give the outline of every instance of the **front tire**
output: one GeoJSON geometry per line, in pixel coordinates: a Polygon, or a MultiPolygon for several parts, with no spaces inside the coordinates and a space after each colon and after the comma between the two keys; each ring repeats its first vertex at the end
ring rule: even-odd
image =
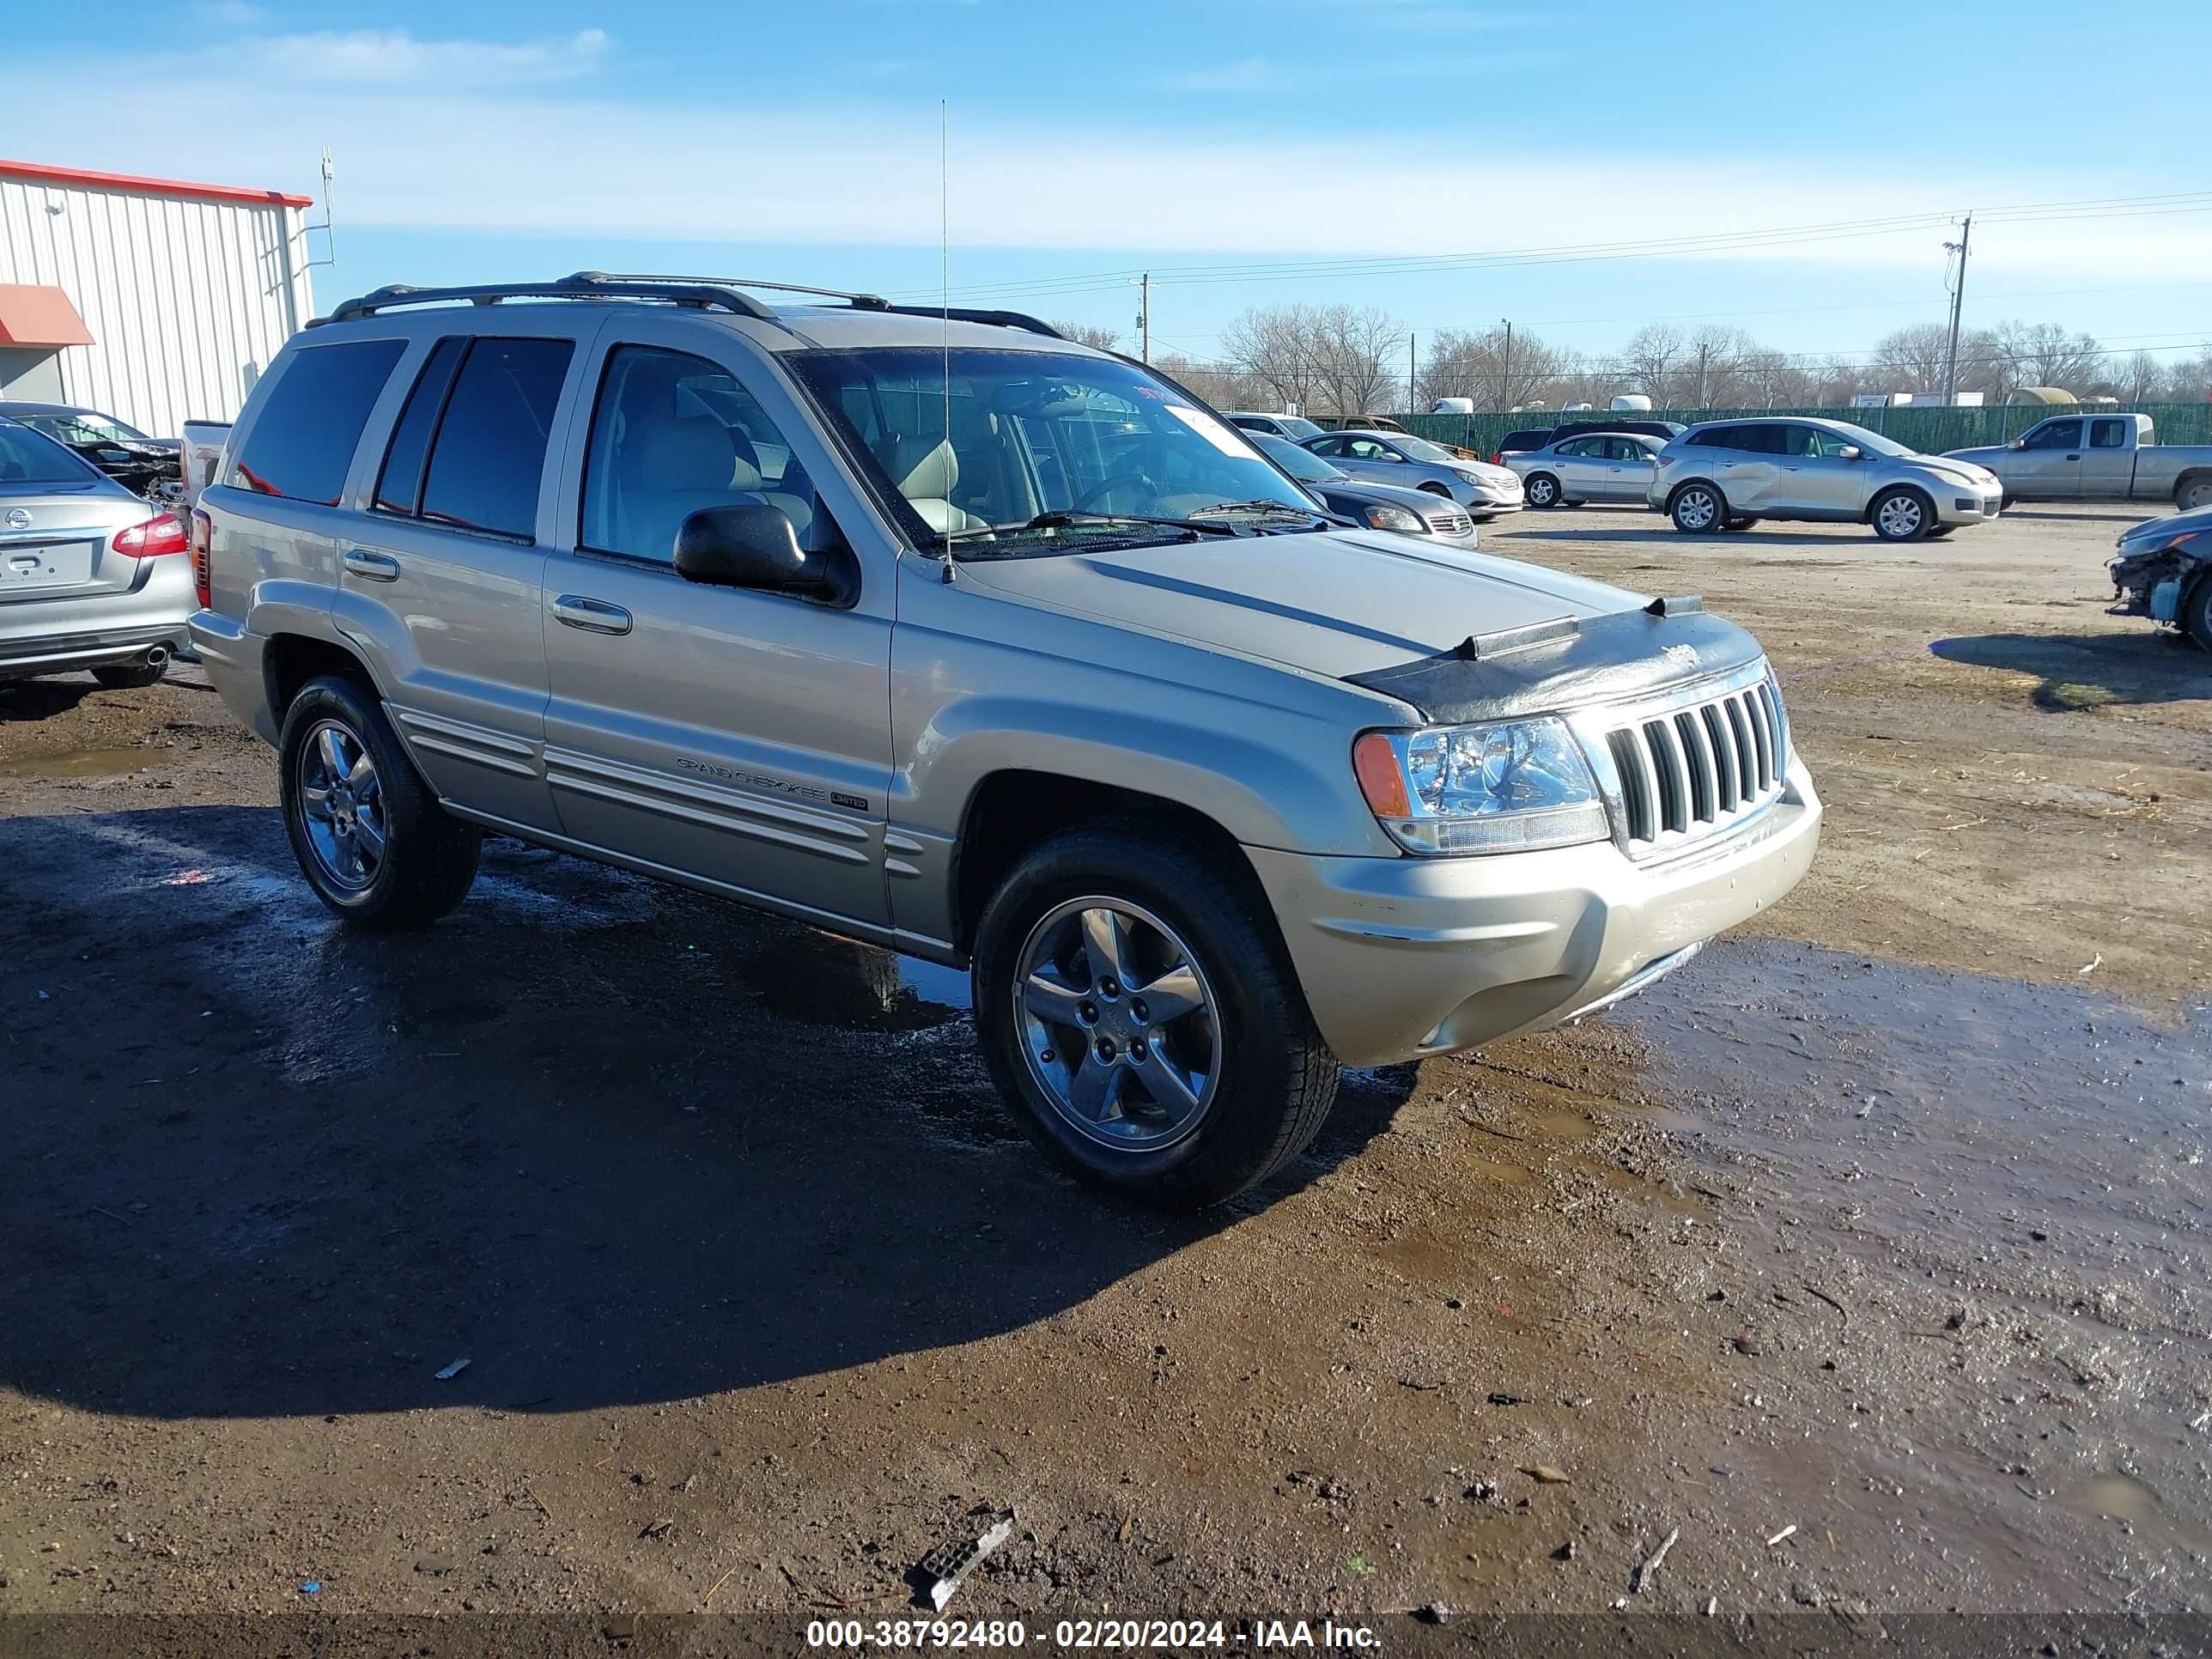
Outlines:
{"type": "Polygon", "coordinates": [[[1726,501],[1717,486],[1701,482],[1686,484],[1676,490],[1669,503],[1669,514],[1676,531],[1685,534],[1706,535],[1714,533],[1724,526],[1729,516],[1726,501]]]}
{"type": "Polygon", "coordinates": [[[1928,500],[1916,490],[1897,487],[1877,497],[1869,509],[1869,520],[1878,536],[1887,541],[1903,543],[1924,539],[1934,526],[1934,512],[1928,500]]]}
{"type": "Polygon", "coordinates": [[[282,805],[287,830],[303,874],[325,905],[350,925],[369,931],[401,931],[427,927],[457,907],[474,883],[483,833],[446,813],[408,758],[374,692],[352,678],[329,675],[309,681],[287,709],[279,744],[282,805]]]}
{"type": "Polygon", "coordinates": [[[2212,570],[2198,575],[2185,601],[2180,615],[2182,629],[2201,649],[2212,653],[2212,570]]]}
{"type": "Polygon", "coordinates": [[[1219,1202],[1279,1172],[1311,1143],[1334,1102],[1341,1068],[1318,1035],[1273,920],[1214,852],[1182,837],[1121,823],[1079,827],[1052,837],[1027,854],[1000,884],[979,921],[974,957],[975,1022],[984,1057],[1012,1113],[1051,1162],[1092,1186],[1172,1208],[1219,1202]]]}
{"type": "Polygon", "coordinates": [[[1526,483],[1524,495],[1528,506],[1538,508],[1550,508],[1559,504],[1560,487],[1558,479],[1547,473],[1539,472],[1530,475],[1526,483]]]}

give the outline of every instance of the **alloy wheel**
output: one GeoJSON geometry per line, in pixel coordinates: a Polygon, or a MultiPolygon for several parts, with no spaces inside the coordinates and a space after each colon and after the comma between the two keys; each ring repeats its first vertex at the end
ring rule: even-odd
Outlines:
{"type": "Polygon", "coordinates": [[[1909,539],[1918,532],[1924,520],[1924,510],[1917,499],[1909,495],[1897,495],[1883,502],[1877,514],[1878,525],[1886,536],[1897,539],[1909,539]]]}
{"type": "Polygon", "coordinates": [[[1101,1146],[1129,1152],[1156,1152],[1194,1133],[1215,1100],[1222,1070],[1223,1036],[1214,996],[1200,964],[1184,940],[1159,917],[1126,899],[1086,896],[1060,903],[1037,921],[1022,946],[1011,995],[1030,1074],[1054,1109],[1079,1133],[1101,1146]]]}
{"type": "Polygon", "coordinates": [[[388,829],[381,784],[366,746],[356,733],[337,720],[323,720],[311,730],[300,751],[298,786],[307,842],[327,879],[349,891],[362,891],[373,883],[387,854],[388,829]]]}

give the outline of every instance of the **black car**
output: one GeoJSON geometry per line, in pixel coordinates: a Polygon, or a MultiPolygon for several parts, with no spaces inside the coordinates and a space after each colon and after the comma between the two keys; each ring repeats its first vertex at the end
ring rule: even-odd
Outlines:
{"type": "Polygon", "coordinates": [[[1666,421],[1628,418],[1598,421],[1566,422],[1549,428],[1523,428],[1507,433],[1492,456],[1492,464],[1504,465],[1503,457],[1507,453],[1528,453],[1546,447],[1549,444],[1586,434],[1601,433],[1647,435],[1668,440],[1688,429],[1683,423],[1666,421]]]}
{"type": "Polygon", "coordinates": [[[165,500],[181,492],[180,446],[178,441],[154,439],[104,413],[66,405],[33,402],[0,400],[0,416],[9,417],[64,445],[107,476],[147,500],[165,500]]]}

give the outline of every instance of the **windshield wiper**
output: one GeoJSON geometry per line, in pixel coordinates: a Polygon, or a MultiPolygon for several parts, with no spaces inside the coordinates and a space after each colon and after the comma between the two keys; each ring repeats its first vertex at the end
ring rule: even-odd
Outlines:
{"type": "Polygon", "coordinates": [[[953,532],[946,539],[955,543],[983,536],[1011,534],[1030,531],[1082,527],[1090,526],[1109,526],[1131,525],[1162,527],[1212,535],[1234,535],[1241,533],[1234,525],[1199,521],[1191,519],[1067,510],[1049,510],[1024,521],[988,526],[953,532]]]}
{"type": "Polygon", "coordinates": [[[1256,498],[1253,500],[1218,503],[1196,510],[1192,516],[1198,517],[1235,513],[1249,513],[1277,516],[1294,516],[1314,520],[1327,520],[1333,516],[1318,509],[1267,498],[1256,498]]]}

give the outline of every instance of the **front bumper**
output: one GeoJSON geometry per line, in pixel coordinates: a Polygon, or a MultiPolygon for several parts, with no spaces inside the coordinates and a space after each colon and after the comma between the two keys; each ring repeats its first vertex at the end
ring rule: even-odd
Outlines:
{"type": "Polygon", "coordinates": [[[27,599],[0,605],[0,678],[57,673],[133,661],[157,645],[178,651],[186,644],[186,623],[195,604],[189,559],[176,554],[147,560],[143,580],[131,591],[91,593],[59,599],[27,599]]]}
{"type": "Polygon", "coordinates": [[[2002,486],[1972,487],[1939,483],[1926,486],[1936,505],[1937,520],[1942,526],[1954,526],[1986,522],[1998,518],[2002,505],[2002,486]]]}
{"type": "Polygon", "coordinates": [[[1275,912],[1318,1029],[1346,1065],[1376,1066],[1473,1048],[1505,1036],[1559,1024],[1633,986],[1638,976],[1757,914],[1788,893],[1808,871],[1817,843],[1821,806],[1802,763],[1792,763],[1785,793],[1737,834],[1665,864],[1634,864],[1609,842],[1528,854],[1451,858],[1316,857],[1260,848],[1247,849],[1275,912]]]}

